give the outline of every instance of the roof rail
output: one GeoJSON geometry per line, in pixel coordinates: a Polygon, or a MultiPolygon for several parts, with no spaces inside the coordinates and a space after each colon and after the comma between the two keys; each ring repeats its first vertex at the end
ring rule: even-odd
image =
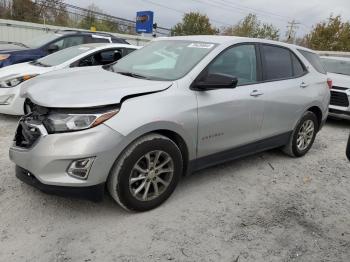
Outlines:
{"type": "Polygon", "coordinates": [[[82,30],[66,29],[58,29],[60,30],[56,30],[55,33],[59,33],[59,32],[63,33],[65,32],[69,33],[67,32],[83,33],[87,33],[100,35],[109,36],[109,37],[114,35],[104,32],[97,32],[99,31],[93,32],[95,31],[82,30]]]}

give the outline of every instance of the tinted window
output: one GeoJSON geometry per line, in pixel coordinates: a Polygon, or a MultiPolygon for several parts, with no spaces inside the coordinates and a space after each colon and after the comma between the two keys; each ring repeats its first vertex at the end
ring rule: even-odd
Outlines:
{"type": "Polygon", "coordinates": [[[326,74],[326,71],[318,55],[314,53],[309,52],[304,50],[298,50],[310,63],[319,73],[326,74]]]}
{"type": "Polygon", "coordinates": [[[58,48],[58,50],[60,50],[73,46],[79,45],[84,43],[84,37],[82,36],[69,36],[53,43],[52,44],[57,46],[58,48]]]}
{"type": "Polygon", "coordinates": [[[220,54],[208,68],[208,73],[216,73],[227,74],[238,78],[238,85],[257,82],[257,76],[256,69],[257,61],[256,63],[255,45],[240,45],[231,48],[227,50],[220,54]]]}
{"type": "Polygon", "coordinates": [[[89,38],[89,42],[94,43],[110,43],[109,39],[103,38],[89,37],[88,40],[89,38]]]}
{"type": "Polygon", "coordinates": [[[293,76],[293,69],[290,52],[288,49],[275,46],[262,45],[263,52],[264,70],[264,80],[273,80],[289,78],[293,76]]]}
{"type": "Polygon", "coordinates": [[[122,58],[122,50],[120,49],[114,49],[110,50],[104,50],[93,54],[83,58],[79,62],[78,66],[80,67],[87,66],[91,66],[104,65],[112,63],[122,58]]]}
{"type": "Polygon", "coordinates": [[[299,76],[303,75],[306,70],[305,69],[303,65],[300,61],[296,56],[296,55],[291,52],[292,61],[293,67],[293,76],[299,76]]]}

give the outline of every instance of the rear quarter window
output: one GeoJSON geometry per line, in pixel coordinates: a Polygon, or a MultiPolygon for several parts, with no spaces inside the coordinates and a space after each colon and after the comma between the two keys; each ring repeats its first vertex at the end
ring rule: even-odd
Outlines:
{"type": "Polygon", "coordinates": [[[298,50],[308,61],[315,69],[315,70],[319,72],[319,73],[326,74],[326,72],[325,68],[322,63],[319,56],[317,54],[307,51],[298,49],[298,50]]]}

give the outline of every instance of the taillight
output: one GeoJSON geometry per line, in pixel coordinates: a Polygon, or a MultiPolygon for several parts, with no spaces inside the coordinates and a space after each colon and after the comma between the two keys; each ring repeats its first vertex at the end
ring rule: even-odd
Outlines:
{"type": "Polygon", "coordinates": [[[327,84],[330,90],[331,88],[332,90],[332,86],[333,84],[332,79],[328,78],[327,79],[327,84]]]}

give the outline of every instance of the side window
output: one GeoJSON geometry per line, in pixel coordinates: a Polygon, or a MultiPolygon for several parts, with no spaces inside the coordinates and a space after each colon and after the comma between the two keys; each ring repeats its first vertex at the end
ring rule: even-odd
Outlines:
{"type": "Polygon", "coordinates": [[[123,56],[125,56],[131,53],[136,50],[138,49],[134,49],[126,48],[124,51],[123,56]]]}
{"type": "Polygon", "coordinates": [[[102,38],[90,36],[87,38],[89,43],[110,43],[109,39],[105,38],[102,38]]]}
{"type": "Polygon", "coordinates": [[[288,49],[280,47],[267,45],[262,45],[264,76],[264,80],[275,80],[289,78],[293,76],[293,67],[291,59],[290,51],[288,49]]]}
{"type": "Polygon", "coordinates": [[[118,59],[122,58],[122,54],[121,50],[117,49],[112,49],[114,50],[104,50],[93,54],[83,58],[79,61],[78,66],[80,67],[91,66],[106,65],[114,62],[120,60],[118,59]]]}
{"type": "Polygon", "coordinates": [[[70,36],[63,39],[63,44],[62,49],[77,45],[83,44],[84,42],[84,37],[82,36],[70,36]]]}
{"type": "Polygon", "coordinates": [[[305,68],[298,58],[297,58],[295,54],[291,52],[291,55],[293,67],[293,76],[297,77],[303,75],[305,72],[306,71],[305,68]]]}
{"type": "Polygon", "coordinates": [[[238,85],[242,85],[257,82],[257,65],[255,47],[254,45],[250,45],[245,45],[235,46],[231,48],[226,50],[217,56],[213,63],[210,64],[208,68],[208,73],[214,73],[225,74],[237,77],[238,81],[238,85]]]}
{"type": "Polygon", "coordinates": [[[326,71],[318,55],[314,53],[303,50],[298,50],[309,62],[319,73],[326,74],[326,71]]]}

